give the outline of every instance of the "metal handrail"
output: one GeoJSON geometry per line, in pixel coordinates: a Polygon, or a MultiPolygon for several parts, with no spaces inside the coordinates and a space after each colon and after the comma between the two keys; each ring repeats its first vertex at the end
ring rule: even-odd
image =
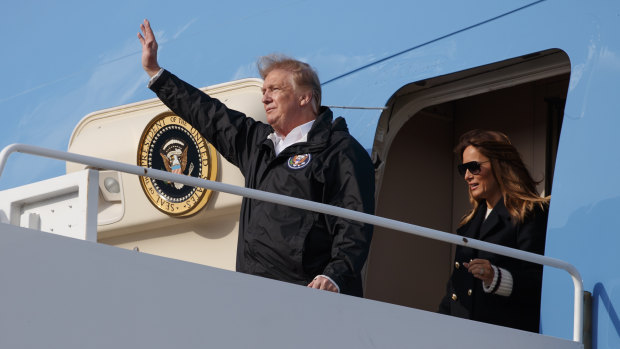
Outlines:
{"type": "Polygon", "coordinates": [[[574,286],[574,317],[573,340],[582,344],[583,310],[583,283],[579,271],[571,264],[561,260],[520,250],[473,239],[463,237],[453,234],[368,214],[343,208],[273,193],[266,192],[174,173],[103,159],[72,153],[23,144],[12,144],[5,147],[0,153],[0,178],[2,174],[9,155],[15,152],[19,152],[87,165],[96,168],[112,170],[174,182],[195,187],[200,187],[269,202],[280,204],[354,220],[390,229],[425,237],[432,239],[494,253],[526,261],[549,266],[567,271],[571,275],[574,286]]]}

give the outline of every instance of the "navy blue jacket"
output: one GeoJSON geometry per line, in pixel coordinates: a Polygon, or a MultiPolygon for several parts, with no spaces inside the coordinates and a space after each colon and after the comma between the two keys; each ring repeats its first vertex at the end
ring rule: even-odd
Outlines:
{"type": "MultiPolygon", "coordinates": [[[[535,332],[539,332],[540,306],[543,266],[492,253],[457,245],[453,272],[447,286],[447,292],[440,305],[439,312],[465,318],[535,332]],[[506,297],[484,292],[481,280],[473,277],[462,264],[476,258],[487,259],[494,265],[508,270],[512,274],[514,283],[511,295],[506,297]]],[[[472,219],[456,231],[459,235],[539,254],[544,254],[547,219],[547,211],[537,206],[525,219],[523,223],[515,222],[509,214],[501,199],[485,221],[486,203],[482,202],[472,219]]]]}
{"type": "MultiPolygon", "coordinates": [[[[333,205],[368,213],[374,213],[374,168],[366,150],[349,134],[345,121],[342,117],[332,121],[332,111],[323,106],[309,133],[307,141],[290,146],[276,157],[273,142],[266,137],[274,131],[271,126],[248,117],[242,113],[228,108],[217,99],[212,98],[165,70],[150,87],[169,108],[192,125],[230,162],[241,170],[247,187],[333,205]]],[[[244,198],[241,207],[236,267],[238,271],[307,286],[317,274],[327,275],[339,285],[342,293],[362,296],[361,270],[367,257],[373,229],[372,225],[266,202],[244,198]]]]}

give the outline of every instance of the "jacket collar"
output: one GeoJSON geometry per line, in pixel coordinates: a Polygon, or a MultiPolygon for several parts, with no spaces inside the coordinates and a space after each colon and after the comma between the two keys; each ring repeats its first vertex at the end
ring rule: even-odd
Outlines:
{"type": "MultiPolygon", "coordinates": [[[[507,209],[504,204],[503,198],[502,197],[494,207],[491,213],[487,218],[482,224],[480,231],[480,239],[484,239],[489,233],[496,230],[508,225],[512,224],[511,217],[507,209]]],[[[486,202],[484,206],[486,210],[486,202]]]]}
{"type": "Polygon", "coordinates": [[[349,131],[345,120],[341,117],[336,118],[336,120],[333,120],[333,112],[329,108],[322,106],[320,112],[308,135],[308,142],[316,144],[327,143],[333,131],[349,131]]]}
{"type": "MultiPolygon", "coordinates": [[[[345,119],[341,117],[339,117],[333,120],[333,113],[329,108],[322,106],[320,112],[312,126],[307,136],[307,141],[305,142],[295,144],[285,149],[280,155],[288,155],[303,152],[311,152],[320,150],[326,147],[334,131],[341,131],[348,132],[348,128],[345,119]]],[[[273,142],[267,138],[263,144],[270,144],[273,150],[273,142]]]]}
{"type": "Polygon", "coordinates": [[[512,224],[512,219],[503,202],[503,198],[501,198],[495,206],[485,221],[485,216],[487,208],[486,201],[481,201],[475,214],[471,221],[457,230],[458,234],[474,238],[482,241],[488,234],[497,229],[507,225],[512,224]]]}

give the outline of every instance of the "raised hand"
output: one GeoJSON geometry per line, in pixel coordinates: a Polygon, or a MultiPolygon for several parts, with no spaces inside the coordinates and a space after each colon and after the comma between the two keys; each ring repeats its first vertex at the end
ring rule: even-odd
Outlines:
{"type": "Polygon", "coordinates": [[[161,68],[158,63],[157,59],[157,55],[158,45],[149,22],[146,18],[140,26],[141,32],[138,32],[137,36],[142,46],[142,64],[143,68],[147,73],[151,77],[155,75],[161,68]]]}

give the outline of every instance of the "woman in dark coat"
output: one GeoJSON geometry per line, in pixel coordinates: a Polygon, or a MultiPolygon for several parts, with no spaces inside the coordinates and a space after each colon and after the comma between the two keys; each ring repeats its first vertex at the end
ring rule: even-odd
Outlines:
{"type": "MultiPolygon", "coordinates": [[[[457,233],[462,236],[519,249],[539,254],[544,254],[549,197],[540,197],[536,190],[536,183],[527,170],[518,152],[503,133],[491,131],[473,130],[464,134],[455,150],[462,160],[458,168],[468,185],[472,209],[463,219],[457,233]]],[[[470,319],[535,332],[539,332],[540,303],[542,280],[542,266],[479,250],[458,246],[456,250],[453,272],[447,286],[447,292],[439,307],[439,312],[470,319]]]]}

